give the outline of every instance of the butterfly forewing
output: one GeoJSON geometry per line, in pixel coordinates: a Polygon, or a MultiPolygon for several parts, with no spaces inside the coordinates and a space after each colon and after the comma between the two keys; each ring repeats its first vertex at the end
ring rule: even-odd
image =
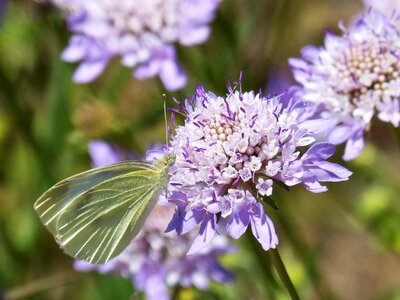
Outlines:
{"type": "Polygon", "coordinates": [[[153,207],[159,191],[159,173],[152,171],[136,171],[107,181],[90,190],[81,196],[83,201],[76,202],[63,211],[57,223],[57,233],[56,238],[66,253],[83,260],[96,263],[103,263],[120,253],[130,242],[138,232],[153,207]]]}
{"type": "Polygon", "coordinates": [[[66,179],[55,185],[39,198],[35,204],[35,208],[42,221],[53,234],[58,242],[67,254],[85,261],[96,263],[104,263],[121,252],[125,248],[140,229],[155,203],[156,197],[167,181],[167,165],[163,164],[154,165],[143,162],[129,161],[91,170],[66,179]]]}

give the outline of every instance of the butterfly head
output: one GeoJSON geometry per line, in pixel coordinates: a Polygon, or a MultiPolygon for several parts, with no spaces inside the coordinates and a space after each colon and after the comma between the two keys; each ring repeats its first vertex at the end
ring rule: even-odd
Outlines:
{"type": "Polygon", "coordinates": [[[170,153],[166,155],[164,159],[166,160],[166,165],[167,163],[168,167],[170,167],[174,164],[176,160],[176,156],[172,153],[170,153]]]}
{"type": "Polygon", "coordinates": [[[176,157],[173,153],[168,153],[159,160],[153,163],[153,164],[158,166],[162,169],[166,170],[168,173],[168,169],[175,163],[176,157]]]}

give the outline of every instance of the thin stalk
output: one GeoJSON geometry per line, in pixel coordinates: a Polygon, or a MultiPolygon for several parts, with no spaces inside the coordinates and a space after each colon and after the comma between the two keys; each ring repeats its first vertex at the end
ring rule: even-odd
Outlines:
{"type": "Polygon", "coordinates": [[[171,299],[179,299],[179,295],[182,289],[182,288],[179,284],[177,285],[173,288],[172,295],[171,299]]]}
{"type": "Polygon", "coordinates": [[[400,147],[400,129],[398,128],[393,128],[395,138],[399,147],[400,147]]]}
{"type": "MultiPolygon", "coordinates": [[[[263,285],[264,290],[262,292],[267,294],[267,299],[275,299],[276,297],[275,291],[281,287],[273,272],[270,256],[265,255],[265,251],[261,248],[259,243],[252,234],[249,230],[245,235],[245,241],[244,245],[246,251],[251,250],[247,252],[251,252],[255,260],[255,264],[261,267],[262,272],[256,275],[260,282],[267,282],[268,284],[263,285]]],[[[250,278],[249,282],[245,282],[251,287],[254,283],[251,279],[250,273],[249,276],[245,276],[246,280],[250,278]]]]}
{"type": "Polygon", "coordinates": [[[323,277],[320,273],[315,256],[315,252],[314,248],[310,253],[310,246],[302,239],[300,234],[297,230],[296,226],[291,226],[287,221],[292,218],[288,211],[286,210],[284,206],[281,206],[280,209],[281,214],[277,215],[279,218],[279,223],[286,236],[288,241],[295,250],[296,256],[302,261],[309,276],[313,284],[314,289],[320,299],[337,299],[332,292],[328,287],[324,281],[323,277]]]}
{"type": "Polygon", "coordinates": [[[271,256],[271,260],[280,278],[288,292],[291,297],[292,300],[300,300],[300,299],[294,286],[287,272],[283,262],[281,258],[277,249],[272,249],[268,250],[268,252],[271,256]]]}

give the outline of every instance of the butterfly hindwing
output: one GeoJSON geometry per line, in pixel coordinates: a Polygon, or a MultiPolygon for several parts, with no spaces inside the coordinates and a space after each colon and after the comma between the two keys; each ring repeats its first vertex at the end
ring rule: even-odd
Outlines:
{"type": "Polygon", "coordinates": [[[43,223],[55,237],[57,241],[66,252],[72,256],[87,261],[95,263],[104,263],[123,250],[137,233],[153,207],[156,198],[165,181],[163,177],[166,166],[134,161],[128,161],[90,170],[63,180],[51,188],[38,199],[34,206],[43,223]]]}
{"type": "Polygon", "coordinates": [[[76,201],[65,209],[58,219],[56,239],[66,253],[82,260],[94,263],[104,263],[121,252],[139,231],[154,205],[159,192],[160,173],[146,170],[147,171],[137,171],[111,179],[98,185],[80,196],[80,201],[76,201]]]}

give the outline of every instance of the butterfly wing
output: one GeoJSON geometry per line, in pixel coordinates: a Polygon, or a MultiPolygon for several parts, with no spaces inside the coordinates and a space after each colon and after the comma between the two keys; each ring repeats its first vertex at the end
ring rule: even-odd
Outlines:
{"type": "Polygon", "coordinates": [[[57,241],[67,254],[82,260],[93,263],[104,263],[121,252],[130,242],[140,229],[155,203],[156,197],[165,184],[165,169],[148,163],[131,161],[111,165],[104,167],[93,169],[66,179],[55,185],[39,198],[35,204],[35,208],[44,225],[52,232],[57,241]]]}

